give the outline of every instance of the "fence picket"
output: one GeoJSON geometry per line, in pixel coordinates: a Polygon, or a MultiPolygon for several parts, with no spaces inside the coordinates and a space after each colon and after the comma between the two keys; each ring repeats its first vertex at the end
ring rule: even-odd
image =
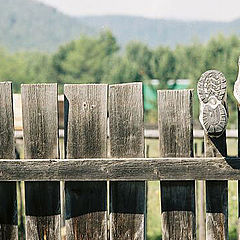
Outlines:
{"type": "MultiPolygon", "coordinates": [[[[228,239],[228,181],[211,181],[207,180],[206,183],[206,240],[217,239],[228,239]]],[[[205,134],[204,142],[205,140],[206,157],[215,157],[226,156],[227,152],[226,145],[226,132],[219,138],[214,139],[206,135],[205,134]]]]}
{"type": "MultiPolygon", "coordinates": [[[[65,85],[64,89],[65,99],[64,107],[65,109],[65,155],[67,159],[78,158],[104,158],[107,154],[107,85],[103,84],[93,84],[91,85],[65,85]]],[[[107,239],[107,181],[83,182],[73,182],[67,181],[65,183],[66,205],[66,238],[70,240],[87,239],[96,239],[102,240],[107,239]]]]}
{"type": "MultiPolygon", "coordinates": [[[[228,181],[213,181],[207,180],[206,183],[206,239],[209,240],[215,239],[228,240],[228,181]]],[[[212,138],[205,134],[205,139],[204,137],[205,145],[205,157],[218,157],[227,155],[226,140],[226,132],[224,132],[222,136],[218,138],[212,138]]]]}
{"type": "MultiPolygon", "coordinates": [[[[15,157],[15,149],[14,134],[13,113],[12,90],[12,84],[9,82],[1,82],[0,85],[0,147],[0,159],[8,158],[13,160],[15,157]]],[[[7,240],[14,240],[18,239],[17,209],[16,188],[16,182],[1,182],[0,185],[0,239],[7,240]]]]}
{"type": "MultiPolygon", "coordinates": [[[[228,117],[226,98],[226,92],[227,84],[225,76],[221,72],[214,70],[209,70],[202,74],[198,82],[197,88],[200,105],[200,114],[199,119],[204,131],[205,157],[218,157],[227,156],[226,135],[226,129],[228,117]]],[[[208,240],[217,239],[221,240],[228,239],[228,181],[207,181],[206,183],[206,239],[208,240]]]]}
{"type": "MultiPolygon", "coordinates": [[[[110,153],[111,157],[123,158],[124,157],[144,157],[144,135],[143,114],[142,83],[133,83],[131,84],[127,84],[111,85],[109,91],[109,116],[110,138],[110,153]]],[[[110,182],[110,240],[129,239],[145,239],[146,227],[146,183],[143,181],[133,181],[129,182],[110,182]]]]}
{"type": "MultiPolygon", "coordinates": [[[[193,117],[192,110],[193,90],[158,90],[158,117],[160,158],[144,158],[144,129],[142,83],[108,85],[104,84],[68,84],[64,86],[64,142],[65,160],[59,159],[57,84],[22,84],[22,96],[24,155],[25,161],[12,160],[15,156],[12,91],[12,83],[0,83],[0,192],[1,196],[0,201],[0,239],[7,240],[18,239],[16,182],[6,182],[21,180],[25,181],[26,223],[26,239],[60,240],[61,236],[60,219],[61,221],[60,180],[65,180],[66,214],[66,240],[84,239],[113,240],[142,240],[146,239],[146,180],[161,180],[161,206],[163,221],[162,239],[196,240],[195,179],[206,179],[206,239],[228,240],[228,180],[238,180],[240,173],[240,143],[238,143],[238,158],[227,157],[226,134],[227,115],[226,98],[226,80],[222,73],[212,69],[203,74],[198,85],[198,94],[200,101],[200,121],[204,129],[205,157],[193,158],[193,117]],[[109,113],[109,149],[107,145],[107,117],[109,113]],[[109,225],[107,208],[108,196],[107,180],[109,180],[109,225]]],[[[201,236],[205,240],[205,231],[201,236]]]]}
{"type": "MultiPolygon", "coordinates": [[[[238,235],[238,239],[240,239],[240,180],[238,180],[238,224],[237,229],[238,235]]],[[[239,102],[237,107],[238,117],[238,157],[240,157],[240,104],[239,102]]]]}
{"type": "MultiPolygon", "coordinates": [[[[193,157],[193,137],[192,114],[192,90],[166,91],[158,91],[158,112],[159,136],[160,157],[193,157]]],[[[168,239],[176,239],[181,240],[192,239],[196,239],[196,231],[195,200],[195,181],[160,181],[161,191],[161,205],[163,222],[162,233],[163,240],[168,239]]]]}
{"type": "MultiPolygon", "coordinates": [[[[238,75],[234,85],[234,91],[233,91],[235,99],[237,100],[237,104],[238,122],[238,131],[237,129],[238,135],[237,134],[238,140],[238,157],[240,157],[240,58],[239,56],[238,63],[238,75]]],[[[237,228],[238,234],[238,239],[240,239],[240,180],[238,180],[238,224],[237,228]]]]}
{"type": "MultiPolygon", "coordinates": [[[[34,84],[32,85],[22,85],[22,97],[23,119],[24,149],[24,157],[30,159],[59,158],[58,133],[58,121],[57,98],[57,84],[34,84]]],[[[25,182],[26,227],[26,239],[56,240],[60,240],[60,182],[25,182]]]]}

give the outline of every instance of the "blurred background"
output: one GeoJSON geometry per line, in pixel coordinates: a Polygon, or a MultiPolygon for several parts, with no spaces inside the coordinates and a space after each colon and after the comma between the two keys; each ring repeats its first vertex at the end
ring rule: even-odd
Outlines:
{"type": "MultiPolygon", "coordinates": [[[[236,125],[235,105],[232,93],[233,84],[237,74],[237,60],[240,53],[240,22],[239,1],[235,0],[226,1],[222,0],[203,1],[187,0],[124,0],[120,1],[114,0],[67,0],[0,0],[0,81],[12,81],[15,94],[20,92],[20,83],[57,82],[61,86],[65,83],[118,83],[140,81],[144,82],[145,88],[145,104],[146,122],[152,123],[156,122],[155,89],[195,88],[200,75],[205,71],[211,69],[216,69],[224,73],[228,81],[228,100],[230,111],[230,118],[229,127],[233,129],[236,125]]],[[[195,100],[194,109],[194,116],[198,116],[198,104],[195,100]]]]}
{"type": "MultiPolygon", "coordinates": [[[[156,90],[161,89],[181,89],[192,88],[196,90],[196,84],[202,73],[210,69],[215,69],[224,73],[228,82],[228,104],[230,114],[228,128],[235,129],[237,125],[237,114],[236,103],[233,96],[233,85],[236,79],[238,68],[237,64],[240,53],[240,2],[236,0],[180,0],[121,0],[40,0],[0,0],[0,81],[12,81],[14,93],[19,94],[21,83],[48,83],[57,82],[59,86],[59,94],[63,93],[63,83],[106,83],[110,84],[142,81],[144,85],[144,105],[146,126],[155,129],[157,124],[157,97],[156,90]]],[[[155,240],[161,238],[159,183],[151,182],[148,189],[148,239],[155,240]]],[[[229,189],[230,239],[237,239],[236,229],[237,223],[237,182],[230,182],[229,189]]],[[[158,156],[158,140],[145,139],[149,157],[158,156]]],[[[194,99],[194,129],[201,129],[198,119],[199,109],[195,90],[194,99]]],[[[229,155],[237,155],[237,139],[228,139],[229,155]]],[[[19,95],[14,95],[16,117],[21,121],[21,105],[19,95]]],[[[195,153],[200,156],[202,143],[200,139],[195,139],[195,153]]],[[[197,187],[200,196],[205,193],[197,187]]],[[[17,130],[21,130],[21,125],[15,126],[17,130]]],[[[198,199],[201,204],[202,209],[205,203],[198,199]]]]}

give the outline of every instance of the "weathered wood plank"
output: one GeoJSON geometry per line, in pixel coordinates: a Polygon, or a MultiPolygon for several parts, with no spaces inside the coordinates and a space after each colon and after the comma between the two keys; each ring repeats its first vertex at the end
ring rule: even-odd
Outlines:
{"type": "MultiPolygon", "coordinates": [[[[110,153],[111,157],[144,157],[144,135],[143,112],[142,85],[141,83],[129,84],[111,85],[109,89],[109,117],[110,139],[110,153]]],[[[110,182],[110,239],[136,239],[140,240],[145,238],[146,222],[146,183],[143,181],[136,181],[134,182],[110,182]]]]}
{"type": "MultiPolygon", "coordinates": [[[[238,157],[240,157],[240,58],[239,56],[238,63],[238,75],[236,81],[234,85],[234,96],[237,101],[237,105],[238,119],[238,127],[237,131],[238,145],[238,157]]],[[[237,226],[238,232],[238,239],[240,239],[240,181],[238,181],[238,228],[237,226]]]]}
{"type": "MultiPolygon", "coordinates": [[[[107,85],[103,84],[94,84],[90,85],[64,85],[65,101],[65,153],[67,158],[87,158],[106,157],[107,153],[107,85]]],[[[70,240],[89,239],[107,239],[107,182],[65,182],[66,206],[66,238],[70,240]]],[[[72,170],[74,171],[78,170],[78,167],[72,170]]],[[[90,171],[94,171],[94,166],[90,171]]]]}
{"type": "MultiPolygon", "coordinates": [[[[228,181],[206,181],[206,240],[219,239],[228,239],[228,181]]],[[[206,135],[205,136],[205,141],[206,157],[215,157],[226,156],[227,152],[226,145],[226,132],[221,137],[217,138],[212,138],[206,135]]]]}
{"type": "MultiPolygon", "coordinates": [[[[12,84],[9,82],[1,82],[0,85],[0,159],[6,158],[15,159],[15,145],[14,136],[13,113],[12,90],[12,84]]],[[[0,239],[5,240],[14,240],[18,238],[17,210],[16,187],[16,182],[2,182],[0,185],[0,220],[0,239]]]]}
{"type": "MultiPolygon", "coordinates": [[[[24,157],[30,159],[59,158],[58,131],[58,121],[57,98],[57,84],[34,84],[32,85],[22,85],[22,99],[23,121],[24,147],[24,157]]],[[[46,182],[25,182],[25,197],[26,219],[26,239],[36,239],[60,240],[60,182],[54,182],[48,183],[46,182]]]]}
{"type": "MultiPolygon", "coordinates": [[[[193,156],[193,137],[192,114],[192,90],[181,90],[179,91],[158,91],[158,114],[159,136],[160,157],[189,157],[193,156]]],[[[196,239],[196,231],[195,200],[195,181],[163,181],[160,183],[161,189],[161,204],[163,223],[162,229],[163,239],[176,239],[181,240],[192,239],[196,239]]]]}
{"type": "MultiPolygon", "coordinates": [[[[221,72],[214,70],[210,70],[202,74],[197,87],[200,104],[200,113],[199,120],[205,132],[204,140],[205,146],[205,157],[227,156],[226,139],[226,129],[228,117],[226,99],[226,79],[221,72]]],[[[228,239],[228,185],[227,181],[206,181],[206,240],[219,239],[228,239]]]]}
{"type": "MultiPolygon", "coordinates": [[[[202,75],[199,81],[203,83],[201,87],[206,96],[202,99],[200,94],[198,93],[200,101],[200,120],[205,130],[205,135],[204,139],[205,145],[205,157],[227,156],[226,139],[226,128],[228,116],[226,105],[226,80],[223,74],[215,70],[211,70],[202,75]]],[[[206,239],[212,240],[213,239],[228,239],[228,181],[206,181],[206,239]]]]}
{"type": "MultiPolygon", "coordinates": [[[[240,180],[238,180],[238,228],[237,226],[238,234],[238,239],[240,240],[240,180]]],[[[237,112],[238,110],[238,157],[240,157],[240,101],[238,104],[237,112]]],[[[240,70],[239,72],[239,83],[240,81],[240,70]]],[[[240,88],[239,89],[240,91],[240,88]]]]}
{"type": "Polygon", "coordinates": [[[145,158],[97,159],[78,159],[60,160],[56,159],[42,160],[27,160],[21,161],[6,159],[0,160],[0,181],[59,181],[63,180],[80,181],[101,181],[108,180],[115,181],[134,180],[138,181],[171,180],[236,180],[240,179],[240,158],[169,158],[145,158]]]}

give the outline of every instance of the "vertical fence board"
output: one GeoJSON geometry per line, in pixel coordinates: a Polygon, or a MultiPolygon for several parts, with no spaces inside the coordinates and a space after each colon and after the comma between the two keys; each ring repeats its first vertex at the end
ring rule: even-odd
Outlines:
{"type": "MultiPolygon", "coordinates": [[[[59,158],[58,133],[58,121],[57,98],[57,84],[37,84],[35,85],[22,85],[22,97],[23,119],[24,147],[24,157],[30,159],[59,158]]],[[[37,239],[60,240],[60,182],[25,182],[26,220],[26,239],[37,240],[37,239]]]]}
{"type": "MultiPolygon", "coordinates": [[[[14,159],[15,157],[14,129],[13,120],[13,114],[12,91],[12,84],[8,82],[2,82],[0,85],[0,159],[14,159]]],[[[0,185],[0,239],[5,240],[14,240],[18,238],[17,211],[16,186],[16,182],[1,182],[0,185]]]]}
{"type": "MultiPolygon", "coordinates": [[[[234,85],[234,91],[233,91],[235,99],[237,100],[237,104],[238,122],[238,157],[240,157],[240,56],[238,59],[238,75],[234,85]]],[[[238,181],[238,225],[237,229],[238,233],[238,239],[240,239],[240,181],[238,181]]]]}
{"type": "MultiPolygon", "coordinates": [[[[181,90],[179,91],[158,91],[158,113],[159,135],[160,157],[193,157],[193,137],[192,114],[192,90],[181,90]]],[[[196,239],[196,233],[195,198],[195,181],[161,181],[161,205],[163,221],[163,239],[176,239],[181,240],[192,239],[196,239]]]]}
{"type": "MultiPolygon", "coordinates": [[[[226,79],[221,72],[214,70],[209,70],[201,75],[197,86],[198,96],[200,103],[200,112],[199,119],[204,131],[205,157],[219,157],[227,155],[226,138],[226,128],[228,117],[226,99],[226,90],[227,86],[226,79]]],[[[206,181],[206,240],[221,240],[228,239],[228,188],[228,181],[206,181]]]]}
{"type": "MultiPolygon", "coordinates": [[[[238,240],[240,240],[240,179],[238,182],[238,225],[237,229],[238,233],[238,240]]],[[[237,107],[238,115],[238,157],[240,157],[240,104],[239,102],[237,107]]]]}
{"type": "MultiPolygon", "coordinates": [[[[93,84],[89,85],[64,85],[65,103],[65,154],[68,159],[79,158],[99,158],[107,156],[107,85],[103,84],[93,84]]],[[[65,182],[66,206],[66,235],[68,240],[91,239],[98,240],[107,239],[107,182],[101,181],[96,182],[65,182]]]]}
{"type": "MultiPolygon", "coordinates": [[[[144,136],[143,113],[142,84],[139,83],[130,84],[112,85],[109,90],[109,116],[110,138],[110,153],[111,157],[116,157],[120,158],[125,157],[144,157],[144,136]]],[[[146,220],[146,185],[144,181],[136,181],[134,182],[110,182],[110,239],[134,239],[139,240],[145,238],[146,220]]]]}
{"type": "MultiPolygon", "coordinates": [[[[218,240],[228,239],[228,181],[206,181],[206,239],[209,240],[215,239],[218,240]]],[[[226,140],[226,130],[221,137],[217,138],[212,138],[205,134],[204,138],[205,142],[205,157],[218,157],[227,155],[226,140]]]]}

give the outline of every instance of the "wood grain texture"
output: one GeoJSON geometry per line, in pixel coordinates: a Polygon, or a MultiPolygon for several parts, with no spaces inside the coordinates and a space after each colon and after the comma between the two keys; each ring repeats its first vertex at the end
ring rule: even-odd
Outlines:
{"type": "MultiPolygon", "coordinates": [[[[57,84],[34,84],[32,85],[22,85],[22,99],[23,121],[24,147],[24,157],[30,159],[59,158],[58,131],[57,88],[57,84]]],[[[60,182],[25,182],[25,196],[26,218],[26,239],[36,239],[60,240],[60,182]]]]}
{"type": "MultiPolygon", "coordinates": [[[[65,153],[67,158],[87,158],[106,157],[107,153],[107,85],[103,84],[92,84],[90,85],[65,85],[64,89],[65,99],[65,153]]],[[[66,208],[66,238],[70,240],[89,239],[100,240],[107,239],[107,182],[96,181],[98,182],[65,182],[66,208]]],[[[76,167],[74,171],[78,170],[80,168],[76,167]]]]}
{"type": "MultiPolygon", "coordinates": [[[[159,137],[160,157],[193,157],[193,137],[192,114],[192,90],[180,90],[178,91],[158,91],[158,115],[159,137]]],[[[195,181],[163,181],[160,183],[161,189],[161,205],[163,222],[162,231],[162,236],[164,240],[169,239],[176,239],[181,240],[192,239],[196,239],[196,231],[195,200],[195,181]]]]}
{"type": "Polygon", "coordinates": [[[138,181],[175,180],[236,180],[240,179],[240,158],[170,158],[144,158],[108,159],[104,158],[100,159],[70,159],[66,160],[50,159],[29,160],[21,161],[6,159],[0,160],[0,181],[59,181],[63,180],[80,181],[102,181],[106,180],[117,181],[134,180],[138,181]]]}
{"type": "MultiPolygon", "coordinates": [[[[202,74],[197,87],[200,104],[200,114],[199,119],[202,126],[205,131],[205,135],[204,139],[205,145],[205,157],[227,156],[226,139],[226,128],[228,119],[227,102],[226,104],[227,92],[226,93],[227,84],[226,79],[221,72],[214,70],[210,70],[202,74]]],[[[228,185],[227,181],[206,181],[206,239],[209,240],[228,239],[228,189],[228,185]]]]}
{"type": "MultiPolygon", "coordinates": [[[[131,84],[111,85],[109,89],[109,117],[110,139],[110,153],[111,157],[119,158],[126,157],[144,157],[144,145],[143,110],[142,85],[140,82],[131,84]]],[[[146,221],[146,183],[142,181],[130,182],[110,182],[110,239],[138,240],[145,239],[146,221]]]]}
{"type": "MultiPolygon", "coordinates": [[[[12,84],[9,82],[1,82],[0,85],[0,147],[0,159],[6,158],[13,159],[15,158],[15,149],[14,134],[13,113],[12,90],[12,84]]],[[[0,203],[0,239],[5,240],[14,240],[18,238],[17,213],[16,185],[16,182],[0,182],[0,196],[1,194],[0,203]]]]}
{"type": "MultiPolygon", "coordinates": [[[[238,131],[237,129],[238,135],[238,157],[240,157],[240,58],[239,56],[238,63],[238,74],[237,79],[234,85],[234,89],[233,94],[234,92],[234,97],[236,98],[237,102],[238,122],[238,131]]],[[[238,234],[238,239],[240,239],[240,181],[238,181],[238,228],[237,226],[238,234]]]]}
{"type": "MultiPolygon", "coordinates": [[[[228,239],[228,181],[206,181],[206,240],[217,240],[228,239]]],[[[205,134],[204,142],[205,140],[205,153],[206,157],[218,157],[227,155],[226,140],[226,132],[224,132],[222,136],[218,138],[212,138],[205,134]]]]}
{"type": "MultiPolygon", "coordinates": [[[[240,240],[240,181],[238,181],[238,225],[237,229],[238,233],[238,240],[240,240]]],[[[240,106],[240,102],[238,102],[237,110],[238,114],[238,157],[240,157],[240,106]]],[[[238,89],[236,91],[240,91],[240,87],[239,89],[240,83],[240,70],[239,73],[239,78],[238,78],[239,80],[237,86],[236,85],[235,83],[234,89],[235,91],[235,87],[237,88],[238,86],[238,89]]],[[[240,57],[239,59],[239,71],[240,69],[240,57]]],[[[239,96],[240,98],[240,95],[239,96]]]]}

